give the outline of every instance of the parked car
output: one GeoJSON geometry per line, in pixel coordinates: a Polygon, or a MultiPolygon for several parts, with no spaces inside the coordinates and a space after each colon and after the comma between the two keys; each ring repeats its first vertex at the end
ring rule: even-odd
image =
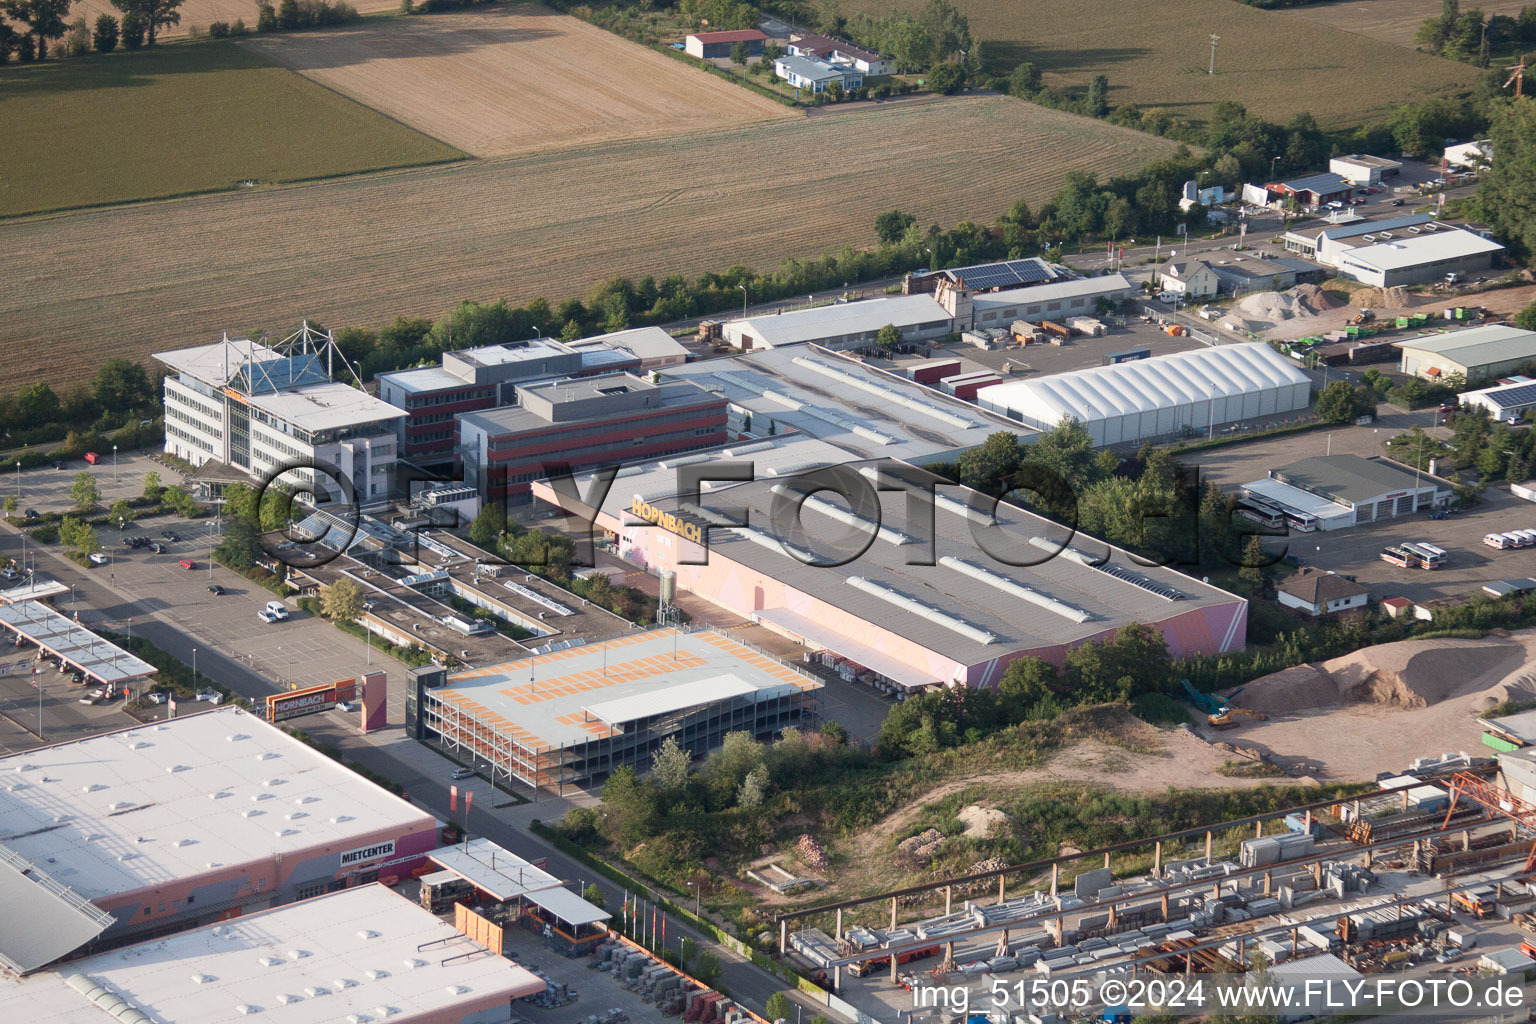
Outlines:
{"type": "Polygon", "coordinates": [[[267,603],[264,610],[268,613],[274,616],[275,620],[283,620],[289,618],[289,613],[285,605],[275,599],[267,603]]]}
{"type": "Polygon", "coordinates": [[[101,458],[99,454],[95,452],[87,452],[84,456],[84,460],[87,464],[94,465],[98,464],[101,458]]]}
{"type": "Polygon", "coordinates": [[[100,552],[93,552],[88,556],[91,563],[98,565],[106,564],[108,560],[107,556],[100,552]]]}
{"type": "Polygon", "coordinates": [[[55,461],[54,466],[55,470],[63,470],[66,468],[66,464],[62,461],[55,461]]]}
{"type": "Polygon", "coordinates": [[[181,538],[173,531],[167,530],[162,532],[161,536],[166,539],[172,542],[179,542],[181,538]]]}
{"type": "Polygon", "coordinates": [[[263,622],[268,624],[272,624],[280,620],[265,608],[257,612],[258,619],[263,622]]]}
{"type": "Polygon", "coordinates": [[[197,563],[190,559],[179,559],[178,564],[181,568],[189,570],[194,570],[198,568],[197,563]]]}
{"type": "Polygon", "coordinates": [[[1394,198],[1390,203],[1390,205],[1395,207],[1404,205],[1404,200],[1401,198],[1394,198]]]}
{"type": "Polygon", "coordinates": [[[25,518],[32,519],[39,518],[39,514],[35,509],[27,508],[24,512],[25,518]]]}
{"type": "Polygon", "coordinates": [[[465,767],[461,767],[453,770],[450,777],[454,780],[460,780],[472,777],[475,773],[472,769],[465,767]]]}
{"type": "Polygon", "coordinates": [[[146,694],[146,699],[152,703],[158,705],[164,703],[166,698],[165,693],[156,691],[146,694]]]}
{"type": "Polygon", "coordinates": [[[225,592],[224,588],[218,584],[212,584],[207,587],[208,592],[217,596],[222,596],[225,592]]]}
{"type": "Polygon", "coordinates": [[[164,554],[164,546],[158,542],[151,542],[148,546],[153,554],[164,554]]]}

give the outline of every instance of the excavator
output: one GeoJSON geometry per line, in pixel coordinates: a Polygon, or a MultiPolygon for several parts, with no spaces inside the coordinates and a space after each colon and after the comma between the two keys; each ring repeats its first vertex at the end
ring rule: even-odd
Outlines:
{"type": "Polygon", "coordinates": [[[1347,326],[1359,326],[1371,323],[1375,320],[1375,314],[1370,308],[1361,308],[1358,314],[1349,320],[1347,326]]]}
{"type": "MultiPolygon", "coordinates": [[[[1181,682],[1190,702],[1207,716],[1208,725],[1218,728],[1236,726],[1238,716],[1246,716],[1259,721],[1264,721],[1269,718],[1266,714],[1237,706],[1231,703],[1231,698],[1226,699],[1199,691],[1192,686],[1188,680],[1184,678],[1181,682]]],[[[1231,695],[1233,699],[1241,692],[1240,688],[1231,695]]]]}

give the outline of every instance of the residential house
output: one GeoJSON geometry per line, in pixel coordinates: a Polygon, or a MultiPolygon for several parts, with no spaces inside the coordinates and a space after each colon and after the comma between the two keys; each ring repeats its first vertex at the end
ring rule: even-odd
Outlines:
{"type": "Polygon", "coordinates": [[[848,64],[866,76],[890,75],[894,69],[891,60],[871,50],[846,41],[818,34],[793,34],[786,50],[787,55],[819,59],[835,65],[848,64]]]}
{"type": "Polygon", "coordinates": [[[833,64],[821,59],[795,56],[784,56],[775,60],[774,68],[776,76],[785,80],[793,87],[815,93],[824,93],[835,81],[845,93],[863,86],[863,73],[850,64],[833,64]]]}
{"type": "Polygon", "coordinates": [[[1276,585],[1277,599],[1282,607],[1297,609],[1315,618],[1367,605],[1370,591],[1363,586],[1333,572],[1308,567],[1276,585]]]}
{"type": "Polygon", "coordinates": [[[1163,266],[1160,274],[1162,290],[1179,294],[1189,298],[1197,298],[1215,295],[1219,288],[1219,279],[1206,262],[1199,260],[1171,261],[1163,266]]]}

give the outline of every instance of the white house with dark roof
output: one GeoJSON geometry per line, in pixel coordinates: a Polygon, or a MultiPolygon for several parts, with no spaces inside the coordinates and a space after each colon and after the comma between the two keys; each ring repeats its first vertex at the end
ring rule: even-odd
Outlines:
{"type": "Polygon", "coordinates": [[[835,82],[846,92],[863,86],[864,73],[851,64],[834,63],[818,58],[791,56],[784,56],[775,60],[774,67],[776,76],[787,81],[793,87],[816,93],[824,92],[835,82]]]}
{"type": "Polygon", "coordinates": [[[1277,601],[1283,607],[1297,609],[1315,618],[1366,605],[1369,599],[1369,591],[1364,586],[1330,571],[1324,571],[1308,567],[1276,585],[1277,601]]]}
{"type": "Polygon", "coordinates": [[[1219,279],[1207,263],[1200,260],[1171,261],[1163,266],[1160,274],[1162,291],[1176,292],[1189,298],[1205,297],[1215,295],[1219,288],[1219,279]]]}

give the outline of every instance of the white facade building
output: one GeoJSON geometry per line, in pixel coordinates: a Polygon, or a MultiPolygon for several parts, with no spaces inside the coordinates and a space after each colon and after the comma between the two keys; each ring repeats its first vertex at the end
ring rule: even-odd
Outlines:
{"type": "Polygon", "coordinates": [[[330,336],[305,327],[275,348],[250,340],[223,340],[218,343],[154,354],[170,371],[164,381],[166,452],[199,467],[214,461],[264,484],[294,466],[284,481],[323,486],[331,497],[366,504],[387,498],[392,490],[398,449],[395,422],[407,414],[355,387],[331,379],[330,371],[339,355],[331,349],[330,336]],[[349,481],[356,495],[347,495],[312,469],[320,465],[349,481]]]}
{"type": "Polygon", "coordinates": [[[976,398],[981,408],[994,411],[1041,430],[1049,430],[1072,418],[1083,423],[1100,446],[1206,431],[1222,424],[1304,410],[1310,402],[1310,379],[1266,344],[1252,343],[1214,347],[1027,380],[1014,380],[980,389],[976,398]]]}
{"type": "Polygon", "coordinates": [[[722,326],[723,337],[731,345],[745,349],[766,349],[796,344],[813,343],[835,350],[864,348],[872,345],[882,326],[893,325],[900,329],[905,341],[936,339],[956,330],[952,315],[931,296],[920,294],[836,304],[729,321],[722,326]]]}

